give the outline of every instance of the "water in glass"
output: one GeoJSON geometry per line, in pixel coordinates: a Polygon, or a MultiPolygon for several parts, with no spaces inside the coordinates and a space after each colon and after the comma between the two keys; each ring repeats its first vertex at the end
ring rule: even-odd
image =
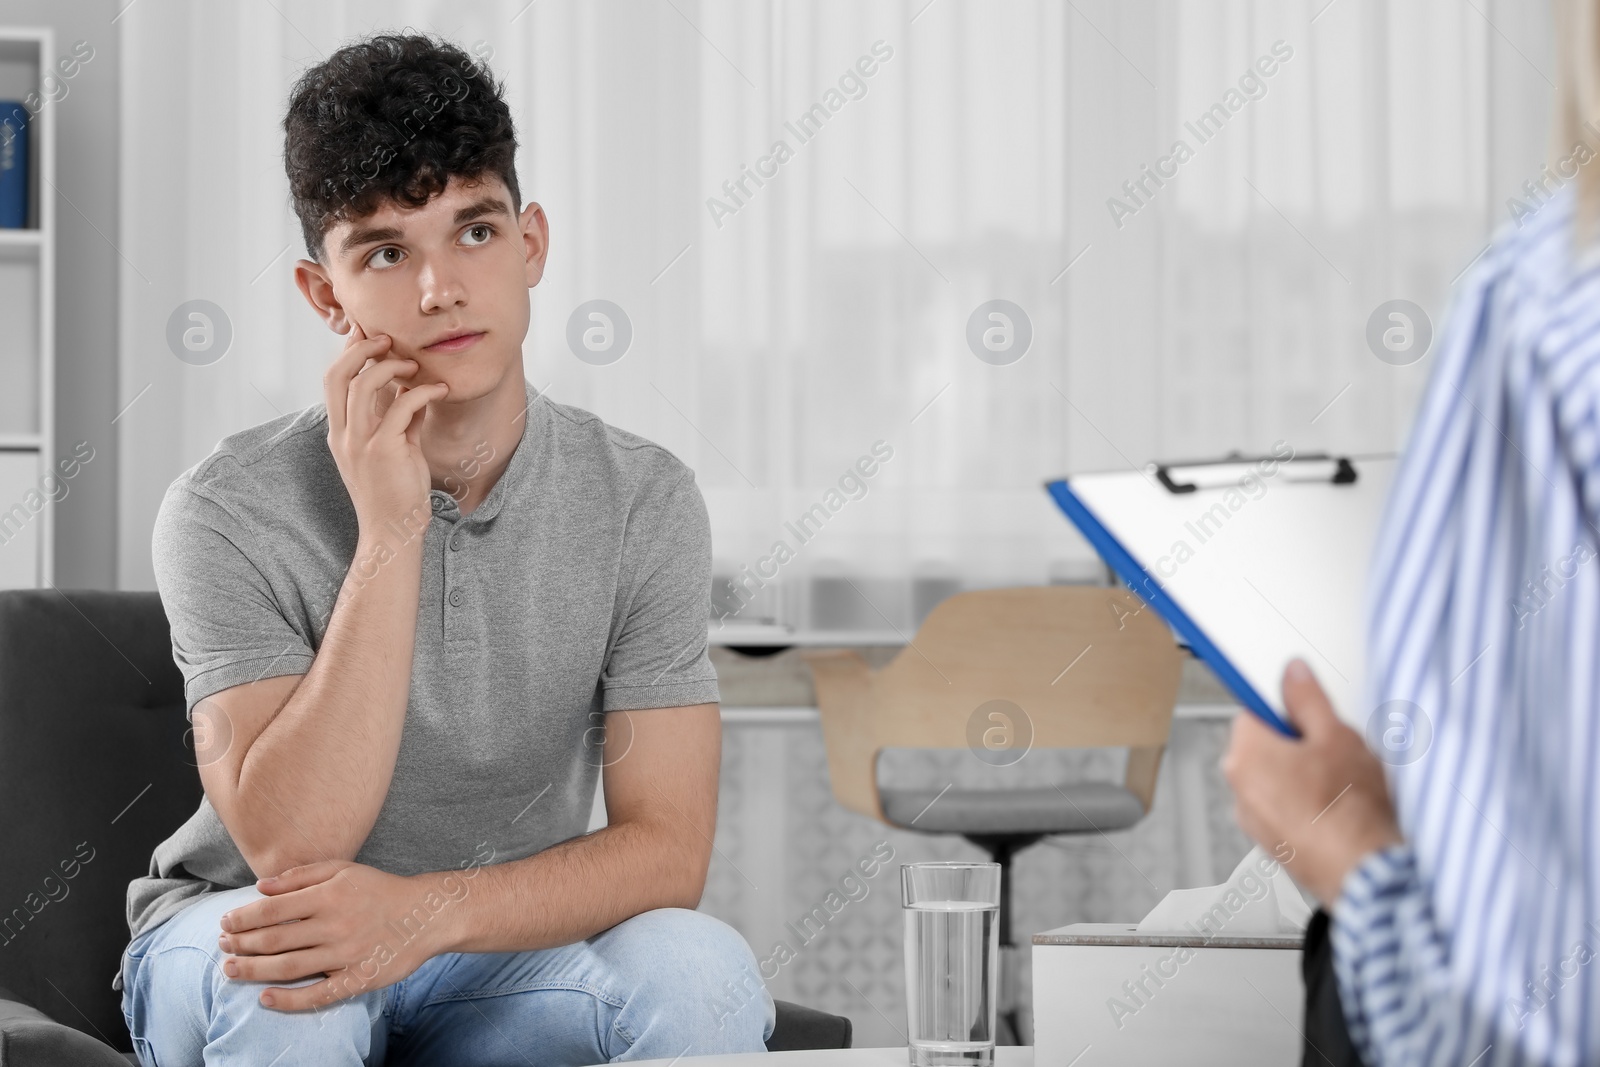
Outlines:
{"type": "Polygon", "coordinates": [[[913,1067],[988,1067],[993,1063],[998,977],[998,906],[986,901],[950,900],[920,900],[905,907],[905,954],[910,1056],[913,1067]]]}

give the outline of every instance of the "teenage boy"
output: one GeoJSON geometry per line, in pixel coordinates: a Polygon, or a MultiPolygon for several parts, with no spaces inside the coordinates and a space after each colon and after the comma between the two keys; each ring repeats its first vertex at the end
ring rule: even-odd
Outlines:
{"type": "Polygon", "coordinates": [[[499,84],[457,48],[425,36],[384,34],[346,46],[298,80],[285,117],[285,166],[309,255],[293,273],[309,305],[346,344],[323,378],[325,402],[230,436],[168,488],[153,532],[154,565],[186,691],[205,799],[128,889],[129,944],[117,978],[130,1031],[143,1064],[574,1064],[764,1049],[775,1015],[748,944],[731,927],[698,911],[714,833],[720,737],[717,678],[708,656],[710,539],[707,512],[691,471],[663,447],[535,393],[523,377],[522,346],[548,250],[548,221],[536,202],[520,208],[514,127],[499,84]],[[598,775],[609,825],[585,834],[598,775]]]}

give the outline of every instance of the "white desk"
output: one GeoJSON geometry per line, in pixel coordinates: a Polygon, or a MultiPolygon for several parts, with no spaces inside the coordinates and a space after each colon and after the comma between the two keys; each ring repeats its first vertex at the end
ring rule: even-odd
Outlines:
{"type": "Polygon", "coordinates": [[[714,619],[709,628],[708,641],[712,646],[769,648],[776,647],[830,647],[905,646],[907,639],[906,632],[894,629],[858,629],[838,630],[816,629],[790,629],[784,626],[737,623],[718,625],[714,619]]]}
{"type": "MultiPolygon", "coordinates": [[[[816,706],[756,706],[750,707],[722,706],[722,722],[731,725],[791,725],[818,722],[819,716],[816,706]]],[[[1242,708],[1238,705],[1222,704],[1180,704],[1175,705],[1174,714],[1175,719],[1203,721],[1229,721],[1242,708]]]]}
{"type": "MultiPolygon", "coordinates": [[[[677,1059],[651,1059],[634,1061],[634,1067],[667,1067],[675,1063],[700,1067],[909,1067],[909,1054],[905,1047],[730,1054],[698,1057],[688,1056],[677,1059]]],[[[995,1067],[1034,1067],[1033,1046],[996,1046],[995,1067]]]]}

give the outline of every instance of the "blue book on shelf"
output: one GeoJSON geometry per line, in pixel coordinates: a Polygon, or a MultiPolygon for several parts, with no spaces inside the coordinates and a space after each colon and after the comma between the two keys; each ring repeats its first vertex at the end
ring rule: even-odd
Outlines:
{"type": "Polygon", "coordinates": [[[25,228],[28,223],[29,163],[29,143],[31,136],[29,113],[21,101],[0,100],[0,228],[25,228]]]}

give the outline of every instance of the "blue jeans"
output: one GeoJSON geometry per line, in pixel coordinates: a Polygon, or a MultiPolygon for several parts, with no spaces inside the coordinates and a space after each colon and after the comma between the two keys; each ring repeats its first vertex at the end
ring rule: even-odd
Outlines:
{"type": "Polygon", "coordinates": [[[292,1012],[263,1007],[258,996],[266,987],[310,985],[320,977],[274,983],[230,979],[220,970],[219,919],[224,912],[262,896],[254,885],[205,896],[131,942],[124,954],[123,1011],[142,1067],[249,1064],[276,1067],[351,1065],[583,1065],[674,1056],[764,1051],[776,1013],[749,946],[737,931],[709,915],[676,907],[643,912],[581,942],[546,950],[494,953],[447,953],[434,957],[401,981],[318,1009],[292,1012]]]}

